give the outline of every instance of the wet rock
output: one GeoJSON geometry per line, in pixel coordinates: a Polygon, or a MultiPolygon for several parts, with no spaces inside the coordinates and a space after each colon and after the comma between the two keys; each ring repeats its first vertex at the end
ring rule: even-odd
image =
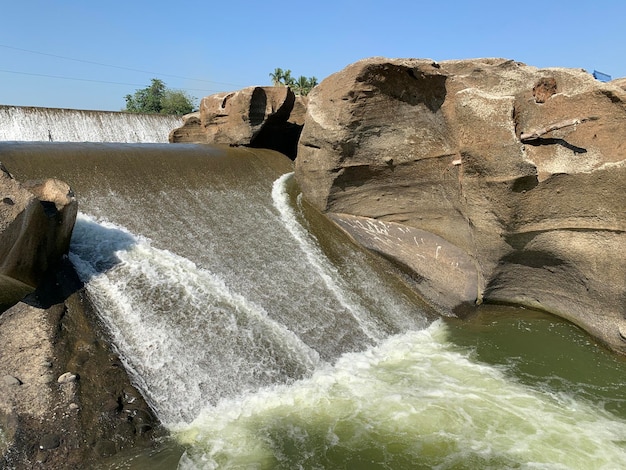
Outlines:
{"type": "Polygon", "coordinates": [[[100,440],[96,442],[94,448],[94,452],[100,457],[109,457],[114,455],[117,451],[115,443],[109,440],[100,440]]]}
{"type": "Polygon", "coordinates": [[[45,434],[40,440],[39,445],[39,449],[44,450],[48,450],[57,448],[60,444],[60,437],[55,434],[45,434]]]}

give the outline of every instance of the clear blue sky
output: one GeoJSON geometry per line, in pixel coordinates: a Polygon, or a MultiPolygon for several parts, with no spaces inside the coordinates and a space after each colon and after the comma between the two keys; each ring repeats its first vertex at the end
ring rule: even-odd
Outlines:
{"type": "Polygon", "coordinates": [[[125,105],[124,96],[148,85],[151,78],[161,78],[169,88],[186,90],[197,98],[221,91],[234,90],[245,86],[270,84],[269,74],[277,67],[291,70],[293,75],[315,76],[320,80],[359,59],[374,56],[428,58],[438,60],[484,57],[504,57],[539,67],[560,66],[602,71],[616,78],[626,76],[626,0],[571,0],[510,2],[505,0],[441,1],[399,0],[319,0],[315,2],[218,0],[188,1],[136,0],[79,1],[69,0],[7,0],[0,9],[0,104],[109,110],[121,110],[125,105]]]}

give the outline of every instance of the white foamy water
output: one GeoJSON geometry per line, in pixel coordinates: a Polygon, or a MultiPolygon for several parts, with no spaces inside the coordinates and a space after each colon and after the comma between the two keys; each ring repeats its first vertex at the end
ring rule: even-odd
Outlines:
{"type": "Polygon", "coordinates": [[[341,286],[341,278],[336,269],[328,263],[316,244],[311,242],[311,235],[300,224],[294,211],[289,202],[287,183],[293,177],[293,173],[289,173],[282,176],[275,181],[272,188],[272,195],[273,203],[279,212],[282,221],[287,230],[298,244],[309,265],[319,276],[322,281],[341,306],[351,312],[353,316],[357,321],[359,326],[369,339],[380,340],[385,336],[384,330],[379,329],[373,320],[355,300],[347,298],[348,290],[341,286]]]}
{"type": "Polygon", "coordinates": [[[217,469],[246,468],[264,469],[327,468],[447,469],[510,468],[541,469],[618,469],[626,460],[626,424],[600,408],[562,395],[558,396],[540,392],[512,381],[501,369],[474,362],[469,353],[450,345],[444,323],[436,322],[426,329],[395,336],[364,352],[346,354],[333,366],[323,366],[310,377],[289,385],[271,387],[238,399],[224,400],[216,406],[208,406],[190,426],[178,426],[176,435],[188,448],[180,463],[180,469],[217,469]]]}
{"type": "Polygon", "coordinates": [[[140,143],[167,143],[170,131],[183,125],[180,116],[139,114],[131,113],[64,109],[9,106],[0,106],[0,141],[83,142],[140,143]]]}
{"type": "Polygon", "coordinates": [[[318,355],[290,331],[271,319],[263,309],[251,303],[243,296],[230,290],[219,277],[186,259],[151,246],[150,241],[133,235],[121,227],[105,223],[97,223],[85,215],[79,215],[72,242],[70,257],[113,338],[122,358],[150,404],[165,424],[192,419],[204,404],[257,389],[260,385],[289,381],[311,372],[319,361],[318,355]]]}
{"type": "MultiPolygon", "coordinates": [[[[179,463],[181,469],[455,469],[607,469],[620,468],[626,456],[626,423],[601,407],[563,392],[552,392],[519,383],[504,369],[477,362],[470,351],[451,344],[446,326],[439,321],[427,327],[419,307],[385,282],[384,272],[371,268],[363,254],[336,239],[341,254],[331,261],[319,230],[316,237],[306,229],[290,176],[282,176],[272,186],[272,198],[259,196],[250,183],[235,191],[201,187],[183,191],[168,190],[143,200],[134,193],[128,200],[112,193],[93,196],[92,207],[101,207],[100,216],[115,212],[118,221],[128,212],[146,236],[137,236],[123,227],[80,215],[73,237],[71,257],[134,380],[155,411],[186,450],[179,463]],[[332,345],[340,337],[349,338],[339,347],[332,345]]],[[[272,185],[261,185],[260,193],[272,185]]]]}

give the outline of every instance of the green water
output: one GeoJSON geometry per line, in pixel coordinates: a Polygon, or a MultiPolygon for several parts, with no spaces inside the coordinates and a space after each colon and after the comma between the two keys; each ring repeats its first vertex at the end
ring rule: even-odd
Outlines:
{"type": "Polygon", "coordinates": [[[622,388],[626,372],[624,360],[604,350],[579,329],[555,317],[518,308],[485,306],[474,318],[436,322],[425,330],[397,335],[364,352],[346,354],[333,365],[317,371],[311,377],[289,385],[268,388],[235,400],[226,400],[213,407],[207,407],[193,423],[175,428],[173,435],[179,444],[170,443],[158,452],[111,463],[110,468],[295,469],[498,469],[521,468],[560,469],[620,469],[626,457],[626,420],[622,388]]]}
{"type": "MultiPolygon", "coordinates": [[[[81,210],[127,228],[145,239],[113,228],[83,233],[84,261],[97,252],[96,233],[107,233],[108,242],[131,240],[117,267],[91,281],[92,290],[108,295],[120,309],[115,314],[126,323],[141,314],[135,327],[119,327],[121,334],[140,333],[120,338],[118,346],[130,340],[140,378],[151,382],[144,390],[172,432],[172,438],[148,453],[119,455],[100,464],[105,469],[468,469],[620,469],[626,461],[626,415],[622,391],[626,370],[623,360],[607,352],[577,328],[556,318],[523,309],[483,306],[473,318],[434,320],[425,307],[386,265],[357,250],[319,216],[309,214],[297,222],[315,235],[324,257],[305,240],[296,239],[272,199],[272,182],[291,167],[271,155],[192,146],[181,147],[65,145],[47,146],[41,156],[36,146],[3,146],[3,160],[14,172],[32,177],[66,175],[81,198],[81,210]],[[260,380],[246,387],[245,375],[264,378],[269,358],[279,365],[294,345],[313,345],[322,358],[300,374],[286,373],[286,380],[260,380]],[[179,303],[173,302],[193,285],[217,291],[179,303]],[[215,325],[234,317],[247,321],[231,324],[233,336],[225,336],[215,325]],[[231,290],[232,312],[201,299],[226,298],[231,290]],[[223,368],[210,368],[221,350],[215,345],[224,345],[223,368]],[[240,355],[234,347],[238,338],[253,344],[240,355]],[[222,395],[204,389],[225,378],[222,395]],[[152,296],[165,303],[139,301],[129,310],[130,301],[152,296]],[[275,332],[268,343],[256,340],[263,331],[275,332]],[[268,357],[265,344],[276,346],[268,357]],[[215,322],[208,321],[206,312],[213,312],[215,322]]],[[[290,206],[299,209],[293,187],[290,206]]]]}
{"type": "Polygon", "coordinates": [[[610,352],[583,331],[566,321],[549,314],[513,307],[483,305],[473,318],[465,320],[447,319],[450,330],[450,340],[456,344],[470,349],[475,360],[502,367],[508,377],[521,383],[548,393],[569,395],[577,399],[589,401],[622,419],[626,419],[626,394],[624,388],[626,381],[626,358],[610,352]]]}

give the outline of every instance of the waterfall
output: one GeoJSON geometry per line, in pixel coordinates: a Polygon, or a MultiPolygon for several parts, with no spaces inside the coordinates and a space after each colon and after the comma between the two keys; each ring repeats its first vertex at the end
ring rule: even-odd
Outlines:
{"type": "Polygon", "coordinates": [[[174,443],[165,443],[160,452],[119,457],[106,468],[218,469],[227,468],[285,469],[304,468],[430,469],[523,468],[531,469],[619,468],[626,459],[626,403],[623,397],[626,363],[598,347],[584,333],[560,319],[513,308],[481,306],[481,315],[462,321],[449,318],[436,320],[392,266],[358,247],[326,219],[303,201],[291,173],[293,164],[277,152],[201,145],[0,143],[0,159],[18,179],[37,179],[52,175],[66,180],[78,195],[81,213],[73,237],[70,256],[135,383],[172,435],[174,443]]]}
{"type": "Polygon", "coordinates": [[[180,116],[129,113],[32,107],[0,106],[0,141],[106,142],[129,143],[167,143],[170,131],[182,125],[180,116]]]}

